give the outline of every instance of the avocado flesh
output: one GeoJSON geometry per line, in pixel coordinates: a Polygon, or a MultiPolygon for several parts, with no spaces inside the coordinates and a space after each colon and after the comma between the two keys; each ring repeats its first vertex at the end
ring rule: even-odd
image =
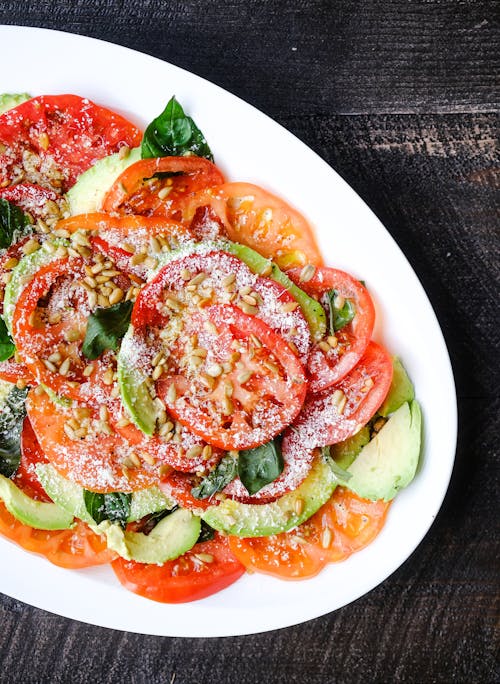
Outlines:
{"type": "Polygon", "coordinates": [[[55,503],[49,503],[33,500],[23,492],[9,479],[0,474],[0,497],[9,512],[20,522],[33,528],[45,530],[58,530],[70,528],[73,522],[73,515],[64,510],[55,503]]]}
{"type": "Polygon", "coordinates": [[[32,98],[28,93],[14,94],[5,93],[0,95],[0,115],[7,111],[17,106],[32,98]]]}
{"type": "Polygon", "coordinates": [[[159,564],[179,557],[193,547],[196,543],[200,534],[201,524],[200,519],[187,509],[178,509],[160,521],[148,535],[141,533],[125,531],[118,525],[105,521],[93,529],[106,536],[108,548],[117,552],[122,558],[142,563],[159,564]]]}
{"type": "MultiPolygon", "coordinates": [[[[50,464],[37,464],[36,469],[37,475],[44,489],[49,496],[58,506],[79,519],[93,525],[94,521],[87,511],[83,497],[83,488],[65,478],[50,464]]],[[[132,494],[130,510],[127,522],[139,520],[147,515],[174,507],[174,502],[169,499],[156,487],[137,491],[132,494]]]]}
{"type": "Polygon", "coordinates": [[[140,148],[133,148],[125,158],[120,158],[119,153],[112,154],[97,161],[87,170],[81,174],[73,187],[67,192],[66,197],[72,215],[91,213],[101,210],[105,195],[114,182],[126,168],[141,159],[140,148]]]}
{"type": "MultiPolygon", "coordinates": [[[[17,265],[11,272],[11,277],[5,289],[3,311],[3,316],[8,330],[12,333],[12,320],[15,306],[23,289],[39,269],[48,264],[56,258],[54,253],[49,252],[44,246],[35,252],[29,255],[23,256],[17,265]]],[[[65,244],[62,240],[56,240],[49,243],[55,247],[65,244]]]]}
{"type": "Polygon", "coordinates": [[[406,402],[393,414],[382,428],[361,451],[348,470],[352,477],[345,483],[346,487],[363,498],[374,500],[384,499],[386,501],[392,500],[399,490],[407,486],[414,478],[418,464],[421,447],[421,411],[419,405],[415,400],[410,403],[406,402]]]}
{"type": "Polygon", "coordinates": [[[394,412],[405,402],[411,402],[415,398],[414,387],[403,365],[398,357],[394,355],[393,360],[393,376],[390,388],[387,397],[377,413],[385,417],[394,412]]]}
{"type": "Polygon", "coordinates": [[[130,417],[136,426],[144,433],[149,436],[153,436],[156,426],[156,421],[158,410],[154,402],[146,382],[146,378],[139,372],[138,364],[134,362],[135,350],[133,340],[133,329],[131,325],[122,341],[117,362],[118,382],[122,401],[130,417]]]}
{"type": "Polygon", "coordinates": [[[346,440],[335,444],[330,447],[330,454],[338,466],[346,471],[359,454],[362,449],[370,440],[370,429],[365,425],[359,432],[346,440]]]}
{"type": "Polygon", "coordinates": [[[307,477],[297,489],[270,503],[261,505],[241,503],[227,498],[217,506],[213,506],[207,509],[202,515],[203,520],[215,529],[228,534],[241,537],[252,537],[267,536],[287,531],[302,523],[312,516],[322,505],[328,501],[339,481],[336,477],[327,463],[318,458],[307,477]],[[296,514],[296,509],[301,510],[296,504],[300,498],[304,504],[300,514],[296,514]]]}

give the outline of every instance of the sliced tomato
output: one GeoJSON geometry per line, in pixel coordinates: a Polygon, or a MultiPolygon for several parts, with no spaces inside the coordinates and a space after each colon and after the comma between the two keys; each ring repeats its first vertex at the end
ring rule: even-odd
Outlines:
{"type": "Polygon", "coordinates": [[[247,570],[269,574],[280,578],[293,580],[311,577],[319,573],[327,563],[341,561],[370,543],[383,527],[389,503],[381,501],[374,502],[362,499],[343,488],[337,488],[332,497],[322,508],[307,521],[292,531],[268,537],[247,538],[229,537],[230,548],[247,570]]]}
{"type": "Polygon", "coordinates": [[[25,386],[35,384],[33,376],[25,364],[16,362],[14,358],[12,358],[0,363],[0,380],[3,380],[7,382],[16,383],[21,382],[25,386]]]}
{"type": "Polygon", "coordinates": [[[226,233],[230,240],[247,245],[266,257],[274,259],[281,268],[301,267],[307,264],[322,265],[322,259],[311,228],[304,217],[280,198],[255,185],[247,183],[228,183],[216,187],[207,189],[188,195],[180,205],[184,220],[190,222],[199,208],[208,206],[223,222],[226,233]]]}
{"type": "Polygon", "coordinates": [[[119,434],[103,426],[98,409],[82,405],[72,408],[68,408],[54,404],[45,393],[31,391],[27,398],[26,405],[29,419],[41,447],[47,458],[61,474],[84,488],[97,492],[130,492],[157,484],[159,477],[159,464],[151,465],[144,460],[136,461],[141,456],[137,452],[136,447],[119,434]]]}
{"type": "Polygon", "coordinates": [[[355,434],[371,419],[385,399],[391,385],[393,370],[392,360],[385,348],[371,341],[363,356],[355,368],[338,383],[319,394],[310,396],[306,401],[302,410],[293,428],[305,447],[322,447],[340,442],[355,434]]]}
{"type": "Polygon", "coordinates": [[[0,183],[2,187],[24,181],[50,188],[59,193],[67,191],[75,182],[78,176],[99,159],[119,150],[121,146],[133,147],[140,144],[142,136],[140,130],[121,116],[90,101],[74,95],[48,95],[33,98],[6,112],[0,116],[0,141],[3,150],[0,156],[0,183]]]}
{"type": "MultiPolygon", "coordinates": [[[[246,314],[235,306],[214,306],[205,310],[206,320],[214,326],[213,330],[200,329],[199,339],[203,335],[203,347],[208,351],[196,373],[190,373],[183,364],[187,343],[192,339],[179,339],[179,343],[168,358],[166,372],[156,385],[158,394],[173,417],[211,445],[227,450],[252,448],[268,441],[281,432],[298,414],[305,398],[306,384],[303,367],[295,354],[284,340],[260,319],[246,314]],[[229,362],[226,371],[223,365],[236,350],[238,354],[238,364],[229,362]],[[206,378],[215,375],[211,384],[206,378]]],[[[192,317],[191,323],[197,323],[192,317]]]]}
{"type": "Polygon", "coordinates": [[[316,449],[304,447],[299,435],[293,430],[287,429],[283,434],[283,438],[281,442],[281,448],[284,465],[283,471],[277,479],[265,486],[253,495],[249,494],[238,476],[224,488],[223,493],[228,497],[244,503],[262,504],[271,502],[298,487],[308,475],[316,454],[316,449]]]}
{"type": "Polygon", "coordinates": [[[71,529],[61,530],[39,530],[23,524],[8,512],[3,503],[0,500],[0,533],[26,550],[44,556],[52,563],[60,567],[71,569],[77,569],[110,563],[116,556],[115,552],[108,550],[105,538],[96,534],[84,523],[80,521],[71,529]]]}
{"type": "Polygon", "coordinates": [[[328,316],[327,292],[334,290],[345,300],[349,300],[356,314],[351,322],[333,334],[329,334],[311,350],[308,361],[309,386],[310,392],[318,392],[338,382],[356,365],[368,346],[373,330],[375,319],[375,310],[371,297],[362,283],[343,271],[325,267],[317,268],[312,278],[305,282],[301,282],[301,269],[292,269],[287,273],[293,281],[310,295],[315,297],[323,304],[328,316]]]}
{"type": "Polygon", "coordinates": [[[43,384],[61,396],[79,401],[99,403],[105,403],[98,389],[104,385],[103,375],[114,371],[115,359],[111,352],[105,352],[100,358],[89,363],[82,353],[82,345],[85,338],[89,314],[98,306],[110,306],[108,295],[118,289],[122,300],[130,285],[129,278],[116,269],[111,262],[66,257],[53,261],[39,269],[21,293],[14,309],[12,326],[19,357],[26,365],[39,384],[43,384]],[[94,276],[87,275],[93,263],[102,270],[94,276]],[[99,285],[95,279],[104,274],[106,281],[99,285]],[[89,366],[93,369],[91,375],[86,375],[89,366]],[[88,285],[89,280],[95,286],[88,285]]]}
{"type": "Polygon", "coordinates": [[[173,498],[181,507],[186,508],[195,512],[200,512],[214,505],[218,505],[218,500],[214,498],[210,499],[196,499],[191,493],[192,488],[198,484],[199,480],[194,475],[180,472],[174,470],[161,479],[159,485],[160,489],[169,497],[173,498]]]}
{"type": "Polygon", "coordinates": [[[204,188],[224,183],[224,177],[218,168],[211,162],[204,158],[191,156],[193,157],[171,157],[143,159],[129,166],[117,179],[108,192],[103,202],[103,211],[124,214],[174,216],[177,209],[177,203],[180,198],[204,188]]]}
{"type": "Polygon", "coordinates": [[[19,466],[13,479],[14,483],[24,492],[33,499],[48,502],[52,501],[46,493],[39,480],[36,471],[36,465],[39,463],[49,463],[43,452],[38,441],[28,418],[25,418],[21,435],[21,458],[19,466]]]}
{"type": "Polygon", "coordinates": [[[217,532],[213,540],[196,544],[192,550],[175,560],[159,565],[142,564],[119,558],[112,562],[112,567],[121,584],[130,591],[149,599],[164,603],[181,603],[199,600],[222,590],[232,584],[244,574],[245,569],[230,551],[227,539],[217,532]]]}
{"type": "Polygon", "coordinates": [[[63,206],[64,200],[54,190],[30,183],[18,183],[17,185],[13,185],[0,189],[0,196],[19,207],[25,212],[29,214],[34,220],[40,219],[44,220],[60,216],[63,206]]]}
{"type": "Polygon", "coordinates": [[[142,291],[138,297],[132,315],[133,326],[142,327],[150,324],[159,325],[165,322],[172,313],[164,304],[172,295],[187,316],[190,309],[197,312],[199,306],[207,307],[213,304],[232,304],[259,318],[288,342],[305,364],[312,342],[308,324],[300,308],[287,290],[280,284],[268,278],[256,275],[238,258],[223,251],[213,251],[203,254],[194,253],[168,263],[142,291]],[[197,285],[190,284],[202,279],[197,285]]]}

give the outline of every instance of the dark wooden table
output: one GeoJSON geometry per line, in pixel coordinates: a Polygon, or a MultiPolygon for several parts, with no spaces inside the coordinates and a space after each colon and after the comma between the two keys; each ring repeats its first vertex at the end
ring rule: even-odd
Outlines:
{"type": "MultiPolygon", "coordinates": [[[[497,461],[499,440],[498,311],[499,255],[498,204],[500,183],[498,147],[499,2],[479,0],[390,0],[357,2],[341,0],[235,0],[223,2],[152,0],[76,0],[70,3],[29,0],[21,3],[4,0],[0,5],[0,23],[41,26],[95,36],[147,52],[202,75],[256,105],[291,130],[329,162],[370,205],[402,247],[424,285],[442,325],[452,359],[457,384],[460,424],[456,467],[445,503],[430,533],[408,561],[383,584],[353,604],[324,617],[293,628],[256,636],[208,640],[161,638],[122,633],[84,625],[40,611],[6,597],[0,597],[0,683],[63,682],[204,683],[451,682],[500,682],[497,657],[498,585],[497,461]]],[[[3,63],[15,69],[13,56],[3,54],[3,63]]]]}

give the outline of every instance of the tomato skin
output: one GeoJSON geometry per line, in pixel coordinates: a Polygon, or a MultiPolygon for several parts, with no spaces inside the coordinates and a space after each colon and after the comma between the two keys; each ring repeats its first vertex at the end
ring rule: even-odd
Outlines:
{"type": "Polygon", "coordinates": [[[231,552],[227,539],[217,532],[213,540],[196,544],[193,549],[176,560],[168,561],[161,566],[143,564],[118,558],[111,565],[121,584],[130,591],[152,600],[163,603],[184,603],[202,599],[220,591],[231,585],[244,574],[245,568],[231,552]],[[213,560],[209,563],[192,560],[194,554],[208,554],[213,560]]]}
{"type": "Polygon", "coordinates": [[[49,463],[43,452],[38,441],[28,418],[26,417],[23,423],[23,427],[21,435],[21,458],[20,463],[15,475],[12,479],[16,486],[33,499],[46,502],[51,502],[50,498],[46,493],[41,484],[37,476],[35,467],[37,463],[49,463]]]}
{"type": "Polygon", "coordinates": [[[206,158],[194,157],[169,157],[145,159],[140,160],[128,167],[113,184],[103,201],[103,211],[121,214],[133,214],[147,216],[176,216],[178,212],[177,201],[189,194],[204,188],[224,183],[224,177],[218,168],[206,158]],[[167,178],[158,178],[152,183],[147,181],[159,173],[177,174],[167,178]],[[171,187],[167,196],[163,199],[157,193],[171,187]]]}
{"type": "Polygon", "coordinates": [[[30,183],[20,183],[18,184],[9,186],[0,190],[0,197],[14,204],[19,207],[25,212],[29,213],[35,220],[47,218],[47,210],[46,203],[50,201],[55,204],[61,197],[53,190],[30,183]]]}
{"type": "Polygon", "coordinates": [[[80,521],[71,529],[61,530],[40,530],[32,528],[20,522],[8,512],[3,503],[0,500],[0,533],[26,550],[43,556],[53,564],[66,569],[78,569],[110,563],[116,557],[115,553],[107,548],[105,539],[95,533],[84,523],[80,521]]]}
{"type": "Polygon", "coordinates": [[[18,363],[12,358],[0,363],[0,380],[3,380],[7,382],[15,383],[19,381],[22,381],[28,385],[36,384],[32,374],[24,363],[18,363]]]}
{"type": "Polygon", "coordinates": [[[308,263],[320,266],[323,262],[310,226],[302,215],[278,197],[255,185],[248,183],[226,183],[217,187],[205,189],[187,196],[180,204],[184,220],[191,222],[200,207],[210,207],[224,225],[226,233],[230,240],[247,245],[266,257],[275,259],[282,269],[301,267],[308,263]]]}
{"type": "Polygon", "coordinates": [[[166,496],[173,498],[181,507],[194,511],[196,513],[205,510],[211,506],[220,504],[218,500],[214,498],[210,499],[197,499],[191,494],[191,490],[195,485],[195,479],[193,475],[173,470],[159,482],[159,488],[164,492],[166,496]]]}
{"type": "Polygon", "coordinates": [[[337,443],[346,439],[354,434],[371,419],[383,402],[389,390],[392,379],[393,367],[391,355],[381,346],[371,341],[357,366],[339,382],[320,393],[311,395],[307,399],[299,416],[294,425],[294,429],[306,447],[321,447],[337,443]],[[345,399],[345,404],[339,413],[338,401],[345,399]]]}
{"type": "Polygon", "coordinates": [[[268,537],[247,538],[229,537],[229,544],[232,551],[248,570],[267,574],[288,580],[304,579],[317,575],[328,563],[341,561],[368,545],[382,529],[390,503],[382,501],[374,502],[362,499],[344,488],[338,487],[329,501],[307,521],[292,531],[268,537]]]}
{"type": "Polygon", "coordinates": [[[310,352],[307,366],[308,370],[309,388],[311,392],[319,392],[335,384],[348,374],[358,362],[367,348],[373,331],[375,320],[375,309],[371,298],[366,288],[356,279],[347,273],[341,270],[323,267],[317,268],[312,278],[305,282],[301,282],[301,269],[292,269],[287,272],[290,278],[310,296],[316,296],[320,301],[327,291],[334,289],[343,297],[354,303],[355,315],[352,321],[342,329],[334,333],[338,344],[327,353],[316,345],[310,352]]]}
{"type": "Polygon", "coordinates": [[[16,166],[23,165],[23,152],[28,151],[39,161],[35,172],[27,170],[28,181],[42,183],[59,192],[66,192],[75,182],[78,176],[99,159],[117,151],[124,145],[131,147],[140,145],[142,134],[135,126],[119,115],[86,99],[73,95],[46,95],[33,98],[0,115],[0,140],[6,148],[0,156],[0,186],[15,183],[17,176],[16,166]],[[41,172],[39,168],[49,166],[54,170],[50,175],[41,172]]]}

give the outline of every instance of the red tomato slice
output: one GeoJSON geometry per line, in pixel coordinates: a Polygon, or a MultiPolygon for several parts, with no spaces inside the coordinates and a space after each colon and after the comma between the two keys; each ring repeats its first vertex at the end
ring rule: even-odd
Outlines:
{"type": "Polygon", "coordinates": [[[305,447],[321,447],[337,443],[346,439],[354,434],[371,419],[386,397],[392,380],[393,368],[391,357],[383,347],[371,341],[365,353],[356,367],[338,383],[318,395],[312,395],[307,400],[293,428],[305,447]]]}
{"type": "Polygon", "coordinates": [[[310,226],[302,215],[282,200],[258,186],[247,183],[227,183],[218,187],[208,188],[187,196],[180,205],[184,219],[191,222],[198,208],[209,206],[222,221],[229,239],[249,246],[268,258],[273,258],[281,268],[301,267],[308,263],[316,265],[322,265],[322,259],[310,226]]]}
{"type": "Polygon", "coordinates": [[[61,396],[83,402],[105,403],[98,390],[99,382],[95,379],[100,377],[104,385],[103,376],[107,373],[113,373],[115,360],[111,352],[106,352],[98,360],[90,362],[83,355],[81,351],[86,332],[88,317],[97,306],[110,306],[108,296],[115,288],[120,290],[122,299],[130,284],[129,279],[114,268],[111,262],[92,260],[85,261],[81,258],[61,258],[39,269],[21,293],[14,310],[12,328],[19,356],[39,383],[48,387],[61,396]],[[93,276],[86,275],[93,264],[99,266],[107,281],[97,285],[94,278],[99,278],[100,273],[93,276]],[[85,374],[88,366],[94,368],[90,376],[85,374]],[[95,284],[93,288],[86,282],[90,279],[95,284]],[[107,295],[102,294],[105,287],[107,295]]]}
{"type": "Polygon", "coordinates": [[[375,319],[375,309],[369,293],[360,282],[345,272],[329,268],[318,268],[312,278],[306,282],[300,281],[301,269],[292,269],[287,273],[294,282],[311,296],[314,296],[321,301],[328,315],[329,310],[325,296],[329,290],[335,289],[341,297],[351,302],[355,310],[355,316],[351,322],[332,336],[329,335],[311,350],[308,361],[309,387],[310,392],[318,392],[338,382],[357,364],[368,346],[373,330],[375,319]],[[333,341],[334,345],[330,345],[326,339],[333,341]]]}
{"type": "Polygon", "coordinates": [[[112,567],[121,584],[130,591],[152,600],[164,603],[182,603],[202,599],[226,588],[244,574],[245,569],[231,552],[226,538],[217,533],[213,540],[196,544],[192,550],[175,560],[159,565],[142,564],[120,558],[112,562],[112,567]]]}
{"type": "Polygon", "coordinates": [[[337,488],[332,498],[314,515],[307,521],[292,531],[268,537],[247,538],[229,537],[230,548],[247,570],[265,573],[284,579],[294,580],[311,577],[319,573],[327,563],[341,561],[370,543],[383,527],[389,503],[381,501],[372,502],[362,499],[342,488],[337,488]]]}
{"type": "Polygon", "coordinates": [[[41,447],[47,458],[61,474],[84,488],[97,492],[129,492],[141,489],[157,484],[159,477],[159,464],[152,465],[141,459],[135,445],[131,444],[124,438],[103,425],[98,410],[85,406],[67,408],[54,404],[45,393],[32,392],[27,397],[26,405],[29,419],[41,447]]]}
{"type": "Polygon", "coordinates": [[[33,376],[24,363],[18,363],[13,358],[2,362],[0,362],[0,380],[13,383],[15,384],[19,382],[24,386],[29,385],[36,384],[34,380],[33,376]]]}
{"type": "Polygon", "coordinates": [[[48,502],[52,501],[46,493],[41,484],[36,473],[36,465],[39,463],[49,463],[41,448],[28,418],[25,418],[21,435],[21,457],[20,464],[13,479],[14,483],[24,492],[33,499],[48,502]]]}
{"type": "Polygon", "coordinates": [[[194,475],[178,472],[174,470],[160,481],[159,486],[161,490],[168,497],[173,499],[182,507],[193,511],[199,513],[213,505],[218,505],[219,501],[215,498],[209,499],[196,499],[191,493],[192,488],[200,481],[194,475]]]}
{"type": "Polygon", "coordinates": [[[164,307],[161,314],[161,304],[173,296],[185,313],[189,309],[197,311],[199,306],[206,307],[212,304],[233,304],[249,314],[256,316],[292,345],[292,349],[298,353],[302,361],[306,361],[312,342],[307,322],[296,302],[290,294],[283,286],[268,278],[255,275],[244,263],[234,256],[222,251],[214,251],[204,254],[193,254],[172,261],[164,267],[139,295],[132,314],[132,324],[138,328],[149,324],[160,325],[170,317],[172,311],[164,307]],[[201,278],[203,280],[195,286],[191,284],[201,278]]]}
{"type": "Polygon", "coordinates": [[[223,183],[224,177],[218,168],[211,162],[204,158],[191,156],[193,157],[171,157],[143,159],[129,166],[117,179],[108,192],[103,203],[103,211],[124,214],[173,216],[177,209],[177,201],[188,193],[192,193],[201,189],[223,183]]]}
{"type": "Polygon", "coordinates": [[[293,430],[288,429],[284,432],[281,445],[284,467],[283,471],[278,478],[264,487],[254,494],[250,495],[238,476],[224,488],[223,493],[227,496],[243,503],[249,503],[262,504],[271,502],[298,487],[308,475],[316,454],[316,449],[304,447],[300,438],[293,430]]]}
{"type": "Polygon", "coordinates": [[[73,528],[65,530],[40,530],[32,528],[20,522],[8,512],[3,503],[0,500],[0,533],[26,550],[45,556],[52,563],[60,567],[71,569],[77,569],[110,563],[117,555],[108,549],[104,538],[96,534],[83,522],[77,522],[73,528]]]}
{"type": "Polygon", "coordinates": [[[166,376],[157,382],[157,395],[163,400],[172,416],[211,445],[227,450],[236,449],[249,449],[269,441],[293,421],[299,412],[305,398],[306,384],[302,365],[287,343],[265,323],[254,316],[250,316],[233,306],[214,306],[205,310],[208,321],[216,328],[212,331],[204,330],[203,346],[208,352],[196,374],[188,374],[182,363],[186,349],[186,341],[181,341],[177,349],[173,350],[167,362],[166,376]],[[237,351],[240,366],[230,363],[224,370],[225,359],[230,358],[231,350],[237,351]],[[213,383],[207,383],[207,377],[213,377],[213,383]]]}
{"type": "Polygon", "coordinates": [[[60,215],[62,210],[61,206],[65,201],[53,190],[29,183],[20,183],[18,184],[9,186],[0,190],[0,196],[19,207],[25,212],[31,215],[34,220],[40,219],[44,220],[53,218],[60,215]]]}
{"type": "Polygon", "coordinates": [[[59,193],[67,191],[75,182],[78,176],[99,159],[117,151],[123,146],[135,147],[140,144],[142,136],[141,131],[121,116],[90,101],[74,95],[49,95],[33,98],[6,112],[0,116],[0,141],[3,151],[0,155],[0,187],[24,181],[48,187],[59,193]]]}

